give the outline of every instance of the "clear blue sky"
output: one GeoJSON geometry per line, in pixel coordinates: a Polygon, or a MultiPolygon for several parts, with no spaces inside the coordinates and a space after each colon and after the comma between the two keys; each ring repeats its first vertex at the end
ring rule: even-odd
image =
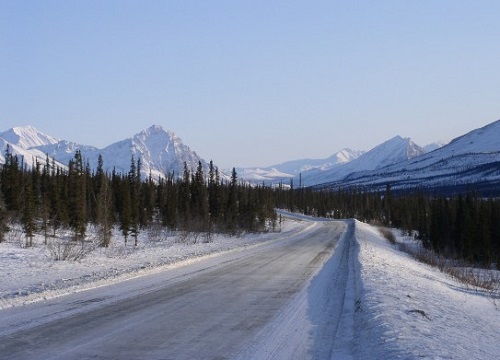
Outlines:
{"type": "Polygon", "coordinates": [[[261,0],[193,1],[62,0],[54,1],[0,0],[0,132],[19,125],[32,125],[49,135],[85,144],[102,147],[131,136],[152,124],[159,124],[173,131],[201,156],[223,167],[240,166],[262,166],[305,157],[325,158],[344,147],[367,150],[396,135],[407,137],[422,145],[438,140],[447,140],[500,118],[500,0],[464,1],[460,0],[278,1],[261,0]]]}

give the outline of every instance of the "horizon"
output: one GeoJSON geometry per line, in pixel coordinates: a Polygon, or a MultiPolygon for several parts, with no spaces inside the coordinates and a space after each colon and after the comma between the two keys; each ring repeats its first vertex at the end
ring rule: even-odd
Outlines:
{"type": "Polygon", "coordinates": [[[411,139],[421,146],[443,140],[447,141],[500,119],[500,74],[498,70],[500,28],[495,17],[500,11],[499,2],[475,3],[444,0],[439,2],[413,3],[384,0],[376,2],[362,1],[358,3],[317,1],[306,3],[293,1],[271,3],[259,1],[249,3],[201,2],[147,2],[117,1],[63,2],[53,0],[35,3],[0,2],[0,45],[4,50],[0,56],[0,121],[5,130],[26,123],[51,136],[101,148],[130,137],[155,123],[174,133],[203,158],[210,156],[221,168],[269,166],[296,159],[322,159],[346,148],[366,151],[397,135],[411,139]]]}
{"type": "Polygon", "coordinates": [[[366,153],[388,142],[397,138],[404,139],[408,139],[418,146],[424,149],[429,146],[436,145],[440,147],[446,146],[454,140],[473,131],[489,126],[500,121],[500,118],[479,128],[471,129],[465,133],[459,135],[455,138],[447,140],[443,140],[423,145],[415,142],[411,137],[404,137],[400,135],[395,135],[385,140],[369,149],[355,149],[351,147],[347,147],[337,150],[330,154],[323,157],[315,158],[302,157],[294,159],[289,159],[279,163],[270,164],[268,165],[243,167],[237,164],[226,167],[219,166],[216,160],[199,153],[188,144],[184,142],[184,140],[174,132],[159,124],[152,124],[145,128],[137,131],[129,136],[106,145],[102,147],[98,147],[92,144],[77,143],[71,139],[64,139],[45,132],[32,125],[20,125],[12,127],[8,129],[0,129],[0,135],[9,131],[17,129],[32,129],[46,136],[51,137],[59,141],[67,141],[83,147],[91,147],[99,150],[103,150],[112,145],[128,139],[132,139],[136,136],[152,128],[160,127],[164,131],[172,135],[177,138],[192,151],[196,153],[203,160],[207,162],[214,161],[214,164],[222,170],[230,170],[231,168],[244,169],[260,168],[262,169],[284,164],[290,162],[312,160],[310,161],[325,160],[345,150],[366,153]]]}

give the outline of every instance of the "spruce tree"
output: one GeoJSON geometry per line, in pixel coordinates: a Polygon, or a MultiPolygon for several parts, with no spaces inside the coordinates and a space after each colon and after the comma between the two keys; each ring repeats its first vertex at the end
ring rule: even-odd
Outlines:
{"type": "Polygon", "coordinates": [[[1,191],[2,187],[2,179],[0,176],[0,243],[4,241],[5,239],[5,235],[9,230],[7,223],[8,221],[8,215],[3,196],[3,192],[1,191]]]}
{"type": "Polygon", "coordinates": [[[96,222],[98,226],[98,232],[100,239],[100,244],[105,247],[109,246],[111,241],[112,231],[112,192],[110,188],[110,180],[108,176],[104,171],[103,164],[103,160],[101,155],[99,155],[95,181],[97,185],[96,190],[96,222]]]}
{"type": "Polygon", "coordinates": [[[84,240],[86,232],[87,218],[87,195],[85,171],[83,163],[83,160],[80,149],[75,152],[74,159],[69,162],[69,176],[68,180],[69,184],[69,209],[70,225],[74,233],[75,239],[84,240]]]}
{"type": "Polygon", "coordinates": [[[130,182],[126,179],[122,179],[120,187],[120,195],[119,193],[120,203],[119,207],[120,215],[120,229],[124,237],[125,246],[127,245],[128,237],[130,233],[132,220],[131,219],[131,205],[130,182]]]}
{"type": "Polygon", "coordinates": [[[226,227],[230,234],[234,235],[237,230],[237,222],[239,217],[238,198],[238,190],[237,175],[236,170],[233,166],[232,173],[229,188],[228,201],[225,213],[226,213],[226,227]]]}
{"type": "Polygon", "coordinates": [[[33,247],[33,238],[36,231],[36,221],[35,217],[36,212],[35,205],[35,199],[33,187],[33,180],[31,176],[24,176],[23,190],[23,203],[22,224],[26,239],[26,247],[33,247]]]}
{"type": "Polygon", "coordinates": [[[141,164],[140,157],[137,161],[137,165],[136,165],[133,154],[131,160],[131,165],[130,170],[128,175],[130,204],[130,226],[129,230],[130,234],[134,237],[134,245],[137,246],[138,244],[139,224],[140,220],[139,210],[140,211],[140,185],[141,177],[140,179],[141,164]]]}

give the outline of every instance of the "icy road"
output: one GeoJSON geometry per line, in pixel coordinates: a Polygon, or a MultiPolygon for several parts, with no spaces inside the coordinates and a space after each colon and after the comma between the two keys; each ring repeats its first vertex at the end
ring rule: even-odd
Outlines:
{"type": "Polygon", "coordinates": [[[302,232],[286,238],[278,234],[276,239],[265,244],[203,259],[193,264],[58,298],[3,310],[0,322],[0,358],[5,359],[176,359],[271,358],[324,359],[333,357],[350,358],[355,304],[353,284],[353,273],[357,259],[354,255],[354,225],[352,221],[326,222],[314,222],[302,232]]]}

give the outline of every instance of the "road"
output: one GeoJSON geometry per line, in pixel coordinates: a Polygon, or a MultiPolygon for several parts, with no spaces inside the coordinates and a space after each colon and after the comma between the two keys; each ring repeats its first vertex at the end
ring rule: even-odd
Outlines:
{"type": "Polygon", "coordinates": [[[135,279],[129,282],[33,304],[29,306],[4,310],[0,314],[0,358],[5,359],[179,359],[288,358],[292,354],[298,358],[326,358],[336,353],[344,354],[350,350],[349,326],[353,324],[344,314],[352,312],[354,300],[348,296],[350,264],[352,222],[313,222],[306,232],[231,255],[218,257],[216,261],[202,262],[176,273],[157,274],[135,279]],[[339,335],[339,324],[344,322],[346,334],[339,335]]]}

